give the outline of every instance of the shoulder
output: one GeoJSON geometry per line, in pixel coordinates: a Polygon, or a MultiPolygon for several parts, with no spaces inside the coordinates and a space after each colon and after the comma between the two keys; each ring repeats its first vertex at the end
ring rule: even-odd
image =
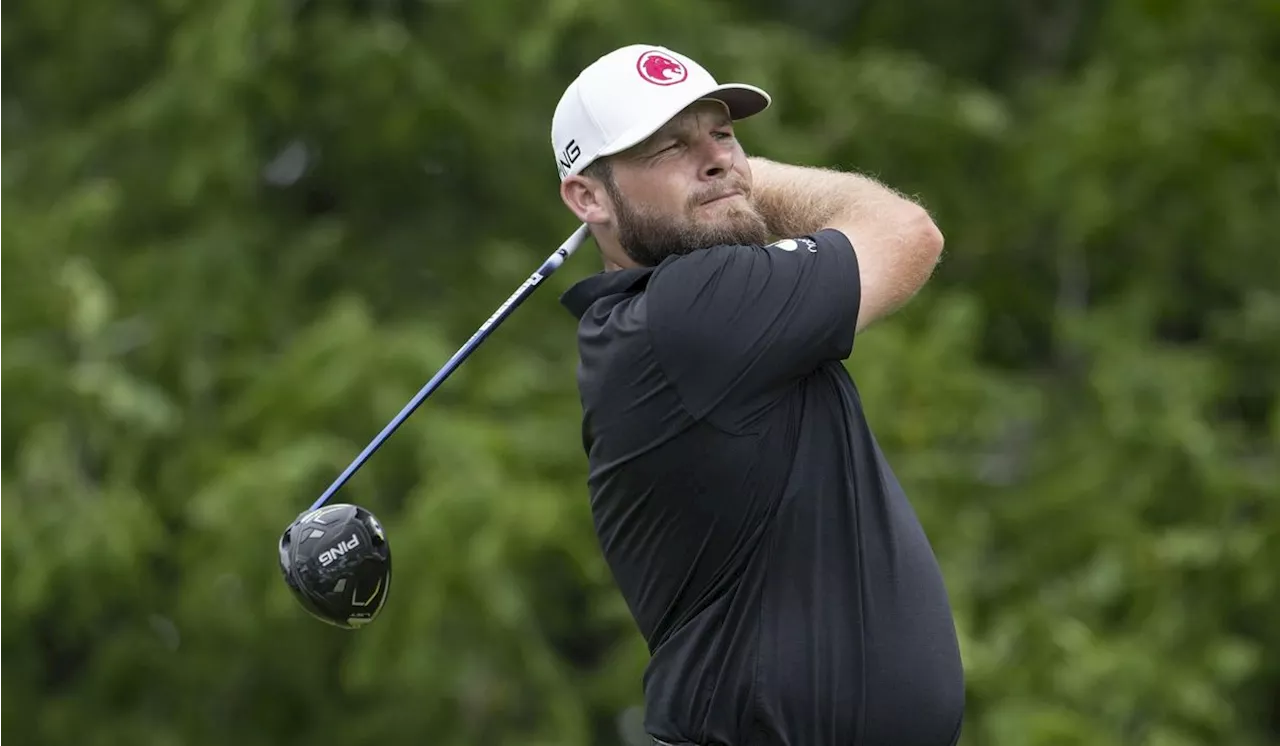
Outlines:
{"type": "Polygon", "coordinates": [[[841,231],[829,228],[804,234],[780,238],[769,243],[757,244],[723,244],[667,258],[655,269],[649,290],[660,296],[669,291],[686,291],[703,287],[708,281],[749,282],[753,280],[761,281],[776,269],[802,271],[807,268],[846,262],[854,255],[850,239],[841,231]]]}
{"type": "Polygon", "coordinates": [[[825,228],[817,231],[779,238],[769,243],[753,244],[722,244],[676,256],[668,257],[655,269],[655,276],[664,272],[700,267],[707,267],[771,256],[778,257],[790,255],[803,256],[807,254],[816,254],[828,249],[852,249],[852,243],[844,233],[834,228],[825,228]]]}
{"type": "Polygon", "coordinates": [[[724,244],[701,249],[685,254],[668,257],[655,268],[646,293],[656,309],[680,313],[679,309],[702,303],[730,288],[737,287],[749,279],[753,268],[758,263],[757,254],[766,248],[762,245],[734,245],[724,244]]]}

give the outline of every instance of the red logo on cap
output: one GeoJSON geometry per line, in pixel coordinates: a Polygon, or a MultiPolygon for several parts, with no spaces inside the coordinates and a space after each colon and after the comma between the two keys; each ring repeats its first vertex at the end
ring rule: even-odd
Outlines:
{"type": "Polygon", "coordinates": [[[671,57],[659,51],[650,51],[643,54],[637,61],[637,69],[641,77],[651,83],[664,86],[676,84],[684,81],[688,74],[686,67],[671,57]]]}

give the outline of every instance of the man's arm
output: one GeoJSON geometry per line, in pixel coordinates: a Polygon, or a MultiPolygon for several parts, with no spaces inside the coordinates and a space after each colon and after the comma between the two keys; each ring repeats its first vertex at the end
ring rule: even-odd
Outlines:
{"type": "Polygon", "coordinates": [[[861,300],[857,322],[858,331],[906,303],[928,280],[942,253],[943,236],[923,207],[869,178],[857,174],[783,164],[756,157],[750,159],[754,185],[753,199],[773,235],[780,237],[800,236],[829,228],[842,232],[853,246],[858,260],[861,289],[861,300]]]}

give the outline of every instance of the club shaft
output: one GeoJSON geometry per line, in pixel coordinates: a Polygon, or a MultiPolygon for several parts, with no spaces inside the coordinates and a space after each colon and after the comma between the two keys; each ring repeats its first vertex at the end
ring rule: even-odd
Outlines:
{"type": "Polygon", "coordinates": [[[477,331],[418,392],[410,401],[365,448],[311,506],[309,510],[314,510],[324,505],[429,396],[458,368],[492,331],[498,327],[545,279],[553,274],[584,242],[588,234],[587,225],[582,225],[481,325],[477,331]]]}

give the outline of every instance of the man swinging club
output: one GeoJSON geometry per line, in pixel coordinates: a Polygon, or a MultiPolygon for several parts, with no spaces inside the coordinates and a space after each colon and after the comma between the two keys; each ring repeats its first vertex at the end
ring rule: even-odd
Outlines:
{"type": "Polygon", "coordinates": [[[574,285],[560,300],[578,318],[579,384],[591,506],[602,550],[652,655],[643,680],[646,729],[656,743],[741,746],[946,746],[958,741],[964,704],[963,672],[946,590],[929,542],[865,420],[859,393],[841,362],[852,355],[856,333],[906,303],[929,278],[941,254],[944,239],[923,208],[867,177],[747,157],[734,135],[734,122],[766,110],[772,100],[756,86],[719,84],[697,62],[668,48],[636,45],[615,50],[593,63],[567,88],[555,111],[551,133],[563,202],[592,232],[606,269],[574,285]]]}

